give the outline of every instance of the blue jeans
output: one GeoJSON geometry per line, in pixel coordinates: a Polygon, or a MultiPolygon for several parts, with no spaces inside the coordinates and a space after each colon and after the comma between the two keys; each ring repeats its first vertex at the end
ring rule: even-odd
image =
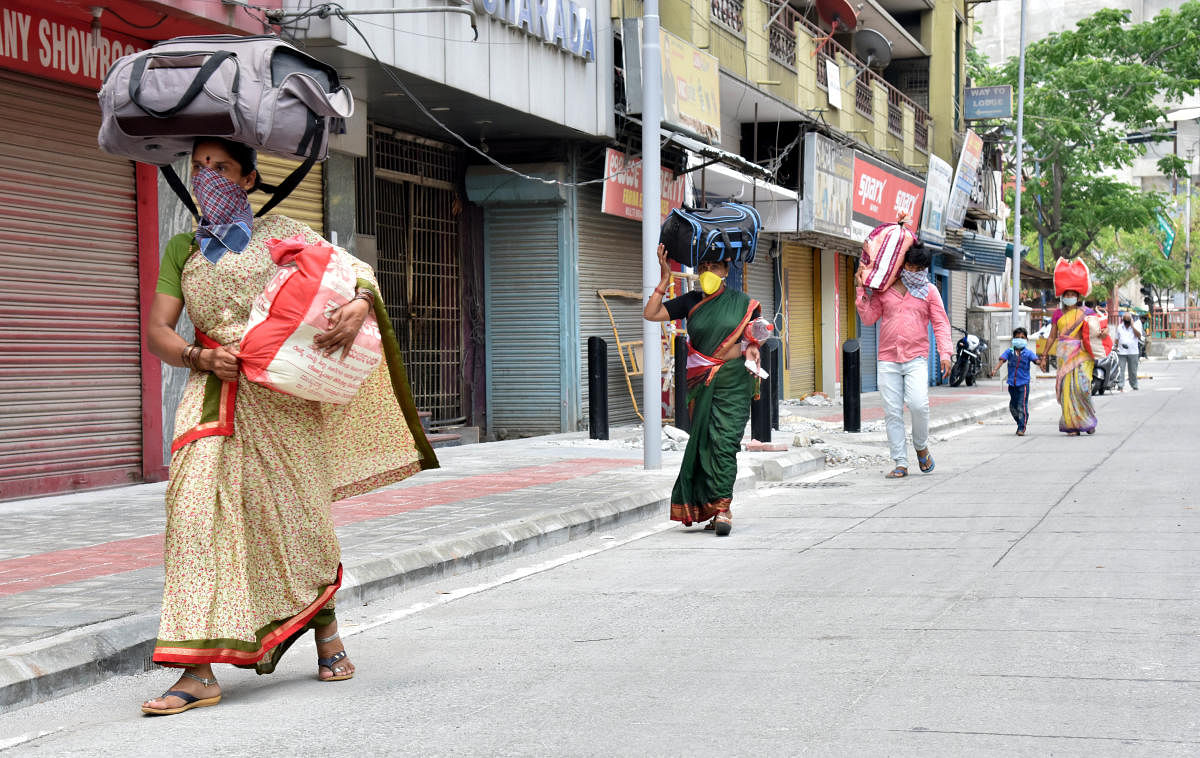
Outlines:
{"type": "Polygon", "coordinates": [[[1029,384],[1022,385],[1009,385],[1008,389],[1010,396],[1010,413],[1017,424],[1017,431],[1025,431],[1028,419],[1028,408],[1029,384]]]}
{"type": "Polygon", "coordinates": [[[929,424],[928,369],[926,357],[919,357],[903,363],[884,361],[879,361],[877,367],[877,377],[884,412],[891,457],[897,466],[908,467],[906,438],[903,412],[906,403],[912,418],[912,441],[916,450],[926,450],[929,424]]]}

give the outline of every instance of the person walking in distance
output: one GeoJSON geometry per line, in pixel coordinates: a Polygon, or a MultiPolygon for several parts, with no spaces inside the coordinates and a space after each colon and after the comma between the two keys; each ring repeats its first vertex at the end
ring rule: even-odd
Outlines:
{"type": "Polygon", "coordinates": [[[935,463],[927,445],[929,416],[927,355],[929,351],[928,330],[932,325],[942,374],[949,374],[951,353],[950,326],[941,296],[927,277],[932,256],[924,245],[917,241],[906,253],[904,265],[896,282],[886,290],[879,291],[862,286],[865,269],[859,270],[856,305],[859,315],[866,327],[879,322],[877,376],[884,410],[891,457],[896,465],[886,476],[890,478],[902,478],[908,475],[907,448],[903,412],[906,404],[912,417],[912,439],[921,472],[933,471],[935,463]]]}
{"type": "Polygon", "coordinates": [[[1119,365],[1117,383],[1119,390],[1123,392],[1126,378],[1134,391],[1138,390],[1138,371],[1140,344],[1143,336],[1140,322],[1134,322],[1131,314],[1125,313],[1116,331],[1117,347],[1119,365]]]}
{"type": "Polygon", "coordinates": [[[999,371],[1001,365],[1008,361],[1008,370],[1007,383],[1010,396],[1010,412],[1017,425],[1016,436],[1025,436],[1028,417],[1028,400],[1031,381],[1030,365],[1038,360],[1038,355],[1028,347],[1028,334],[1025,328],[1018,327],[1013,331],[1012,346],[1001,354],[992,375],[999,371]]]}

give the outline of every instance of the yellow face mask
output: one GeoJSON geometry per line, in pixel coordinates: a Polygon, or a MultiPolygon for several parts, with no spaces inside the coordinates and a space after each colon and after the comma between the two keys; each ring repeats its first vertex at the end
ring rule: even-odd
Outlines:
{"type": "Polygon", "coordinates": [[[723,283],[723,278],[710,271],[704,271],[699,276],[699,282],[701,290],[707,295],[712,295],[720,289],[723,283]]]}

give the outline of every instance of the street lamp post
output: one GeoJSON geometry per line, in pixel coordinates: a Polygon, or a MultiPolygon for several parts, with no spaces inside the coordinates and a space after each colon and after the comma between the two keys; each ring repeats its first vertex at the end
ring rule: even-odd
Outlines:
{"type": "MultiPolygon", "coordinates": [[[[1190,334],[1191,327],[1190,288],[1191,250],[1190,243],[1192,178],[1192,162],[1195,151],[1194,147],[1187,151],[1188,159],[1186,185],[1187,195],[1185,209],[1185,278],[1184,301],[1184,324],[1185,334],[1190,334]]],[[[1200,107],[1186,107],[1167,114],[1166,120],[1176,123],[1176,130],[1178,134],[1179,124],[1189,122],[1200,125],[1200,107]]],[[[1175,150],[1177,156],[1178,144],[1178,135],[1175,150]]]]}
{"type": "MultiPolygon", "coordinates": [[[[643,73],[642,154],[642,218],[643,304],[658,285],[660,273],[656,253],[661,221],[660,129],[661,125],[662,99],[659,0],[645,0],[643,7],[642,69],[643,73]]],[[[643,373],[644,465],[647,470],[661,469],[662,370],[661,329],[657,322],[643,320],[643,373]]]]}
{"type": "Polygon", "coordinates": [[[1021,230],[1023,151],[1023,128],[1025,85],[1025,57],[1027,9],[1025,0],[1021,0],[1020,11],[1018,84],[1018,102],[1016,132],[1015,180],[1014,226],[1014,238],[1012,264],[1011,305],[1011,317],[1013,329],[1019,324],[1020,264],[1023,257],[1021,251],[1021,230]]]}

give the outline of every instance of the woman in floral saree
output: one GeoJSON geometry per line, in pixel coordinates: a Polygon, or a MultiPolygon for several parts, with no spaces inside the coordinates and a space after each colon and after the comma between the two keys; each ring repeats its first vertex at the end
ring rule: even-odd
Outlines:
{"type": "Polygon", "coordinates": [[[1094,434],[1098,423],[1091,400],[1090,390],[1094,365],[1094,360],[1086,345],[1085,327],[1089,317],[1095,316],[1095,312],[1079,304],[1079,291],[1066,289],[1062,295],[1062,307],[1054,313],[1051,319],[1052,326],[1045,353],[1042,357],[1043,370],[1047,370],[1050,351],[1054,350],[1057,360],[1056,394],[1061,407],[1060,430],[1071,436],[1078,436],[1082,432],[1094,434]]]}
{"type": "Polygon", "coordinates": [[[728,535],[732,529],[731,502],[737,471],[736,459],[759,382],[746,368],[747,361],[758,366],[759,348],[754,344],[742,345],[746,325],[759,314],[759,303],[742,292],[724,287],[723,280],[730,270],[728,261],[705,260],[699,266],[701,289],[663,303],[671,271],[662,244],[658,251],[662,280],[649,299],[642,315],[651,322],[687,318],[688,346],[687,374],[690,435],[672,495],[671,518],[686,525],[707,521],[718,536],[728,535]]]}
{"type": "Polygon", "coordinates": [[[169,487],[166,494],[165,575],[161,622],[153,661],[185,671],[170,691],[143,704],[145,714],[167,715],[218,703],[222,695],[211,664],[228,663],[270,674],[285,650],[307,629],[315,629],[320,681],[341,681],[355,673],[337,633],[333,599],[342,579],[339,548],[331,512],[331,502],[406,478],[438,463],[422,431],[371,267],[355,260],[358,288],[355,298],[332,313],[329,329],[315,339],[315,347],[328,353],[348,350],[371,308],[384,335],[385,359],[347,405],[330,405],[286,395],[239,378],[237,345],[245,331],[252,303],[278,268],[268,252],[268,239],[302,235],[309,244],[321,239],[308,226],[280,215],[252,218],[247,193],[259,186],[252,149],[233,142],[201,138],[194,147],[192,187],[204,216],[196,233],[175,236],[166,246],[148,329],[149,348],[165,363],[192,369],[177,411],[169,487]],[[189,344],[173,330],[185,306],[199,343],[189,344]]]}

